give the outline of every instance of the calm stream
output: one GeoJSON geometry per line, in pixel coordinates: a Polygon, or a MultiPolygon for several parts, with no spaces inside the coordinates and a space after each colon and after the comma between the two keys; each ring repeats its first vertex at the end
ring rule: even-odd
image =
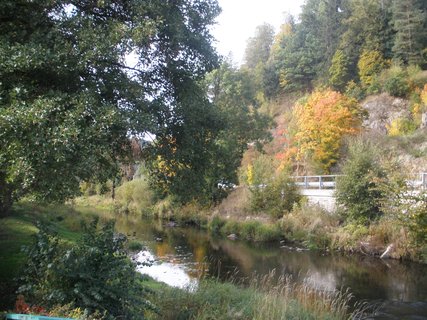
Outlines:
{"type": "Polygon", "coordinates": [[[328,254],[315,251],[304,251],[282,245],[278,242],[263,244],[214,238],[205,231],[194,228],[169,227],[161,222],[122,218],[117,221],[117,229],[132,238],[143,242],[148,250],[139,254],[139,260],[154,260],[153,266],[140,268],[141,272],[146,273],[158,280],[178,287],[197,286],[197,279],[204,274],[226,279],[232,275],[243,281],[254,274],[263,275],[274,269],[278,275],[291,275],[295,281],[304,281],[314,287],[326,290],[349,290],[354,296],[354,301],[364,301],[382,306],[381,313],[374,319],[427,319],[427,266],[414,263],[401,262],[394,260],[382,260],[366,256],[357,255],[345,256],[338,253],[328,254]]]}

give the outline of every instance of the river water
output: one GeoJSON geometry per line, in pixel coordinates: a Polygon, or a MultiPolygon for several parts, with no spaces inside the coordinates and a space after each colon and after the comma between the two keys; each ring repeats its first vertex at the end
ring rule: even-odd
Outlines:
{"type": "Polygon", "coordinates": [[[290,275],[294,281],[304,282],[316,288],[329,291],[340,290],[349,290],[353,295],[353,303],[364,301],[381,308],[373,319],[427,319],[427,266],[415,263],[386,260],[360,255],[344,255],[337,253],[327,253],[319,251],[307,251],[277,242],[269,243],[257,243],[231,240],[213,237],[205,231],[188,227],[170,227],[159,221],[151,221],[128,218],[119,218],[116,223],[118,231],[125,233],[132,239],[137,239],[145,245],[146,249],[137,255],[137,259],[141,261],[152,260],[152,267],[139,267],[139,271],[150,275],[154,278],[174,286],[193,288],[197,286],[197,279],[204,275],[217,277],[225,281],[231,277],[246,282],[255,274],[264,275],[274,270],[276,275],[290,275]]]}

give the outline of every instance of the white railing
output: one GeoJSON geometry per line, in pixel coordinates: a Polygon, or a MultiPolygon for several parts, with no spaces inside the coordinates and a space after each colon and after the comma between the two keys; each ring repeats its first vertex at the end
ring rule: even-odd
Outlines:
{"type": "Polygon", "coordinates": [[[294,179],[296,185],[301,187],[305,189],[335,189],[336,185],[336,178],[340,176],[341,175],[320,175],[316,176],[295,176],[291,177],[294,179]]]}
{"type": "Polygon", "coordinates": [[[408,184],[415,189],[422,189],[427,190],[427,174],[426,172],[422,172],[424,173],[414,174],[412,180],[408,180],[408,184]]]}
{"type": "MultiPolygon", "coordinates": [[[[312,175],[314,176],[295,176],[291,177],[294,179],[296,185],[304,189],[336,189],[336,178],[343,175],[316,175],[318,176],[312,175]]],[[[427,190],[427,173],[423,173],[415,174],[412,179],[407,181],[409,185],[416,189],[422,189],[427,190]]]]}

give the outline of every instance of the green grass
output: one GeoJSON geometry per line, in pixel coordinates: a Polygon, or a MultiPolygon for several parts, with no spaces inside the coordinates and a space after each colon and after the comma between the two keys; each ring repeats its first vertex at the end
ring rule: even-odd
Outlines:
{"type": "Polygon", "coordinates": [[[152,291],[150,299],[158,308],[158,313],[151,312],[147,315],[147,319],[160,319],[164,320],[181,319],[196,319],[200,320],[209,319],[267,319],[271,320],[292,319],[347,319],[351,317],[348,307],[348,302],[350,298],[348,294],[320,292],[312,289],[305,285],[293,285],[288,278],[281,278],[278,282],[274,281],[274,274],[272,273],[266,276],[253,278],[249,287],[245,287],[229,282],[224,283],[214,280],[200,280],[198,288],[194,291],[190,291],[173,288],[150,281],[148,285],[152,291]]]}
{"type": "Polygon", "coordinates": [[[208,229],[211,233],[220,235],[225,236],[232,234],[236,234],[239,238],[243,240],[256,241],[274,241],[282,239],[284,235],[278,223],[272,224],[268,224],[253,220],[251,221],[246,221],[226,220],[216,216],[209,221],[208,225],[208,229]]]}

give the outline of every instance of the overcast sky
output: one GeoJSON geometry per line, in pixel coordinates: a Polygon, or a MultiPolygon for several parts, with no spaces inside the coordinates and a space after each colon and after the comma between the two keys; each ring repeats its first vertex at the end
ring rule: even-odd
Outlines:
{"type": "Polygon", "coordinates": [[[223,11],[217,19],[218,23],[213,30],[213,34],[217,40],[216,46],[220,54],[227,55],[231,52],[233,59],[236,63],[241,64],[243,60],[244,52],[248,38],[254,36],[256,27],[266,22],[274,26],[276,31],[283,22],[285,13],[290,13],[296,17],[300,12],[300,7],[305,0],[218,0],[223,11]]]}

